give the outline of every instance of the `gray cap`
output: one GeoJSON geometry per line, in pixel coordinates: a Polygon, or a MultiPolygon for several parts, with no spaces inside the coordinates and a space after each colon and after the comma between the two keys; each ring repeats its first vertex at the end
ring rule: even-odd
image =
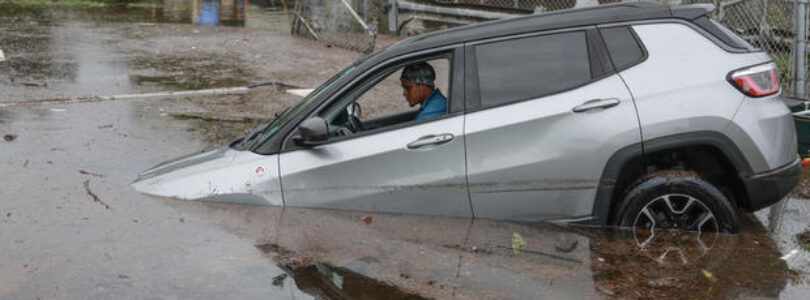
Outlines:
{"type": "Polygon", "coordinates": [[[407,81],[430,86],[434,86],[435,72],[432,66],[425,62],[420,62],[415,64],[409,65],[405,67],[401,74],[400,81],[407,81]]]}

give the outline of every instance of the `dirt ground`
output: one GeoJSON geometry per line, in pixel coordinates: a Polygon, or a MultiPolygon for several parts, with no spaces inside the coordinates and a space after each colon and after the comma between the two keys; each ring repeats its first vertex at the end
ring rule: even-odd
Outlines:
{"type": "Polygon", "coordinates": [[[0,299],[409,299],[647,299],[807,299],[810,294],[810,255],[799,236],[810,228],[810,171],[804,170],[801,184],[788,199],[779,227],[769,223],[768,210],[740,214],[740,235],[662,233],[649,248],[638,248],[638,232],[610,229],[419,216],[242,205],[155,198],[136,193],[129,185],[143,170],[165,160],[233,140],[302,98],[288,93],[288,88],[312,88],[363,55],[306,39],[289,36],[284,13],[250,6],[245,27],[203,26],[150,19],[150,13],[109,8],[49,10],[0,4],[0,47],[8,60],[0,65],[0,163],[0,299]],[[141,97],[105,101],[92,96],[223,88],[263,82],[279,83],[221,94],[141,97]]]}

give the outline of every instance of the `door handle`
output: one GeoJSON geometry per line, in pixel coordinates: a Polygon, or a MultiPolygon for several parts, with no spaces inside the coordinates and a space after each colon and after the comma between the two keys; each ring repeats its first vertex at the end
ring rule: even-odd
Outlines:
{"type": "Polygon", "coordinates": [[[448,133],[443,134],[423,136],[416,140],[407,144],[407,149],[416,149],[421,148],[426,146],[443,144],[452,141],[454,138],[453,134],[448,133]]]}
{"type": "Polygon", "coordinates": [[[589,100],[580,105],[573,108],[572,111],[576,113],[580,113],[594,109],[602,108],[603,109],[614,107],[619,105],[620,101],[615,98],[609,98],[607,99],[597,99],[589,100]]]}

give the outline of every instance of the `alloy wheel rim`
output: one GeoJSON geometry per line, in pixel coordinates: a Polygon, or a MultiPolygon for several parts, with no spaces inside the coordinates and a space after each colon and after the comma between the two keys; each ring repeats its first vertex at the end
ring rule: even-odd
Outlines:
{"type": "Polygon", "coordinates": [[[688,264],[690,260],[694,260],[705,255],[713,246],[719,236],[719,225],[716,217],[702,201],[689,195],[672,193],[660,196],[647,203],[638,213],[633,224],[635,241],[638,248],[652,259],[660,263],[666,263],[672,259],[679,261],[683,264],[688,264]]]}

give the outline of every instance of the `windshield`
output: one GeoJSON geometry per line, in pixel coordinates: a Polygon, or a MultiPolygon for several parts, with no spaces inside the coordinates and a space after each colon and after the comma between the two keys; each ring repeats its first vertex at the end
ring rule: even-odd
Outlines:
{"type": "Polygon", "coordinates": [[[282,125],[295,116],[324,90],[331,86],[335,82],[353,70],[362,60],[361,60],[343,70],[328,80],[323,84],[304,97],[302,101],[287,110],[274,120],[266,122],[260,125],[233,147],[239,150],[249,149],[253,149],[257,146],[262,144],[278,130],[282,125]]]}

